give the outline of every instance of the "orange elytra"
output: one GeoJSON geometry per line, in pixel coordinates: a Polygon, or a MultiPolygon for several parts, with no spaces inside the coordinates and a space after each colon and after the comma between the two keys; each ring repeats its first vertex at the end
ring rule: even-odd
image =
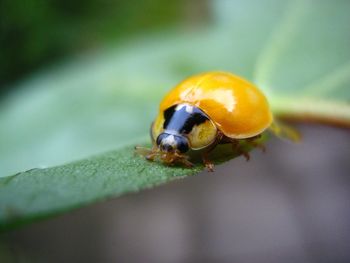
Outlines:
{"type": "Polygon", "coordinates": [[[153,160],[157,157],[167,164],[179,162],[189,166],[193,165],[188,160],[189,156],[184,153],[190,150],[203,150],[203,161],[209,170],[213,170],[213,164],[208,160],[207,155],[219,143],[231,143],[237,146],[240,139],[253,141],[271,125],[273,118],[267,99],[261,91],[251,83],[235,75],[225,72],[208,72],[187,78],[181,82],[171,90],[160,103],[159,112],[151,127],[151,135],[154,147],[149,151],[139,147],[138,151],[146,156],[148,160],[153,160]]]}

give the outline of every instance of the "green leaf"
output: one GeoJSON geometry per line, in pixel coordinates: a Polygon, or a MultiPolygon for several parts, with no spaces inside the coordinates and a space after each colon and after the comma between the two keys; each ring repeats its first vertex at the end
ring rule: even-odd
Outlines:
{"type": "Polygon", "coordinates": [[[45,169],[34,169],[8,177],[3,178],[0,182],[1,191],[0,196],[1,203],[0,208],[0,228],[9,227],[23,223],[38,218],[46,217],[50,215],[69,210],[76,207],[111,196],[118,196],[123,193],[134,192],[189,175],[197,172],[201,169],[200,165],[190,170],[179,167],[175,167],[170,169],[157,163],[150,163],[139,157],[135,159],[132,147],[128,147],[105,154],[62,166],[45,169]]]}
{"type": "MultiPolygon", "coordinates": [[[[153,187],[160,184],[195,174],[203,169],[199,156],[194,156],[196,163],[191,169],[178,166],[168,167],[157,162],[150,162],[139,156],[135,156],[133,147],[124,147],[117,150],[61,166],[44,169],[34,169],[11,176],[0,178],[0,231],[29,222],[36,219],[44,218],[76,208],[84,205],[111,197],[119,196],[124,193],[129,193],[153,187]]],[[[230,145],[221,145],[214,153],[215,160],[218,164],[235,156],[230,145]]],[[[251,149],[249,145],[242,145],[247,151],[251,149]]]]}
{"type": "Polygon", "coordinates": [[[296,0],[291,2],[286,6],[280,21],[276,25],[258,57],[255,66],[254,79],[257,84],[268,92],[273,109],[276,114],[289,116],[293,118],[310,119],[332,123],[350,124],[350,88],[350,53],[347,49],[350,45],[350,34],[347,29],[350,19],[345,9],[350,8],[350,3],[345,1],[335,3],[330,1],[296,0]]]}
{"type": "Polygon", "coordinates": [[[9,225],[51,215],[106,198],[142,189],[197,173],[202,168],[186,169],[175,167],[165,167],[156,163],[150,163],[132,156],[131,146],[147,136],[149,126],[156,113],[159,101],[168,90],[186,76],[203,71],[222,70],[233,72],[254,82],[265,91],[275,114],[300,119],[311,119],[350,125],[350,51],[349,17],[350,1],[325,1],[298,0],[289,2],[273,0],[259,1],[242,1],[211,1],[212,21],[206,28],[192,32],[175,29],[129,40],[96,53],[79,57],[33,76],[15,88],[13,93],[0,103],[0,176],[4,177],[0,182],[0,223],[9,225]],[[32,168],[57,167],[45,169],[38,169],[11,176],[7,175],[32,168]],[[115,149],[121,149],[107,154],[100,153],[115,149]],[[62,164],[82,159],[67,165],[62,164]]]}

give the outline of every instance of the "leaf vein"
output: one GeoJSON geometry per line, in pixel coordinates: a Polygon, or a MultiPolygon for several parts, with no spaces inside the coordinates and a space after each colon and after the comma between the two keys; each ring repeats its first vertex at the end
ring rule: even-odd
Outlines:
{"type": "Polygon", "coordinates": [[[313,94],[322,95],[329,94],[329,93],[342,87],[341,85],[347,83],[345,82],[350,82],[350,61],[348,61],[348,62],[337,68],[329,73],[323,77],[314,81],[308,85],[304,88],[304,94],[307,95],[313,94]]]}
{"type": "Polygon", "coordinates": [[[271,36],[258,56],[255,64],[254,77],[254,82],[258,85],[268,93],[271,88],[270,83],[270,79],[273,74],[273,71],[278,61],[283,54],[285,52],[300,28],[303,18],[306,13],[308,5],[309,0],[298,0],[296,1],[291,1],[287,4],[285,13],[282,15],[281,22],[277,24],[275,28],[272,32],[271,36]]]}

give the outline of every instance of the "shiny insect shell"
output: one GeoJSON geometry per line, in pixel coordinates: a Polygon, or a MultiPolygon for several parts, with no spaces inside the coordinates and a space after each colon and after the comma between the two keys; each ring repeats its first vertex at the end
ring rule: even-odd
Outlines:
{"type": "Polygon", "coordinates": [[[208,158],[208,153],[221,143],[231,143],[237,146],[239,140],[253,140],[271,125],[273,118],[266,97],[258,88],[244,79],[227,72],[209,72],[190,77],[181,82],[167,94],[160,104],[159,113],[151,127],[151,134],[153,147],[150,151],[140,147],[136,148],[138,152],[146,156],[148,160],[160,159],[167,164],[181,163],[187,166],[192,166],[186,153],[189,149],[202,151],[203,162],[209,170],[213,170],[213,165],[208,158]]]}

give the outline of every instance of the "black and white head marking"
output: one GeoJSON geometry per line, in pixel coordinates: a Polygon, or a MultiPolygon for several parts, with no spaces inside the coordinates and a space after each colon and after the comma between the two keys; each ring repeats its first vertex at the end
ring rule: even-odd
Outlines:
{"type": "Polygon", "coordinates": [[[198,108],[189,104],[179,104],[171,107],[164,111],[164,122],[163,127],[164,131],[159,135],[156,141],[158,145],[162,151],[171,152],[177,150],[183,153],[189,150],[189,144],[188,140],[187,135],[190,134],[194,127],[203,123],[209,120],[208,116],[198,108]]]}
{"type": "Polygon", "coordinates": [[[203,123],[209,119],[207,115],[197,107],[187,104],[179,104],[171,107],[164,111],[164,119],[165,119],[163,127],[165,131],[169,130],[170,131],[174,131],[180,134],[189,134],[192,130],[195,125],[199,125],[203,123]]]}

